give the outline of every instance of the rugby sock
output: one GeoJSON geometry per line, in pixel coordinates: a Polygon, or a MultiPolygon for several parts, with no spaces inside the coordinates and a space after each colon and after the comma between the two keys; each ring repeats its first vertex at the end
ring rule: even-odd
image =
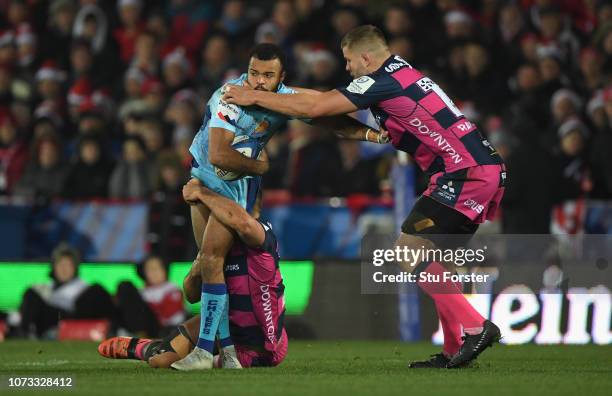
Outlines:
{"type": "Polygon", "coordinates": [[[145,349],[151,344],[152,340],[151,339],[147,339],[141,338],[143,339],[136,339],[138,340],[135,346],[134,351],[134,357],[140,360],[145,360],[144,355],[145,357],[145,349]]]}
{"type": "Polygon", "coordinates": [[[453,320],[451,315],[442,307],[436,302],[436,308],[440,320],[444,338],[443,349],[444,355],[449,358],[453,356],[458,352],[461,345],[461,325],[453,320]]]}
{"type": "Polygon", "coordinates": [[[216,284],[202,284],[202,294],[200,311],[201,315],[199,339],[196,346],[205,350],[212,354],[213,352],[215,338],[223,313],[224,307],[227,302],[227,290],[225,282],[216,284]]]}
{"type": "Polygon", "coordinates": [[[230,296],[226,295],[226,302],[224,306],[223,313],[219,326],[218,335],[219,333],[219,340],[221,348],[225,348],[234,345],[230,335],[229,324],[229,297],[230,296]]]}
{"type": "Polygon", "coordinates": [[[420,273],[425,272],[431,275],[435,276],[435,280],[429,280],[423,281],[419,280],[418,284],[420,288],[432,298],[436,304],[439,304],[443,311],[449,313],[453,322],[461,324],[467,334],[477,334],[482,332],[482,325],[485,319],[475,310],[462,293],[455,283],[449,280],[444,280],[444,273],[448,271],[440,264],[436,262],[423,262],[416,267],[417,275],[420,279],[420,273]]]}

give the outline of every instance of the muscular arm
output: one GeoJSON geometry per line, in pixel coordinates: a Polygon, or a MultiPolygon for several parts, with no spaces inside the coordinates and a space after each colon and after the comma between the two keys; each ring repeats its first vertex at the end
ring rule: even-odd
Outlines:
{"type": "Polygon", "coordinates": [[[200,201],[210,209],[211,213],[217,220],[230,229],[236,232],[239,238],[247,245],[253,247],[257,247],[262,245],[265,239],[265,233],[260,223],[256,220],[243,208],[235,202],[216,193],[204,187],[196,181],[193,180],[183,187],[183,193],[184,199],[188,202],[200,201]]]}
{"type": "Polygon", "coordinates": [[[212,127],[209,131],[209,160],[211,164],[220,168],[243,174],[252,175],[263,175],[268,169],[268,162],[259,160],[248,158],[232,148],[231,145],[235,135],[231,132],[221,128],[212,127]]]}
{"type": "Polygon", "coordinates": [[[328,91],[314,94],[311,90],[304,90],[292,95],[279,94],[271,92],[257,90],[248,92],[241,87],[229,86],[224,95],[223,100],[229,103],[237,104],[245,106],[256,105],[284,114],[298,118],[314,118],[349,113],[357,110],[356,106],[337,90],[328,91]]]}
{"type": "Polygon", "coordinates": [[[345,139],[367,141],[375,143],[383,144],[388,142],[388,137],[381,134],[381,132],[375,130],[363,124],[347,114],[346,116],[341,116],[323,117],[313,120],[314,124],[333,131],[339,137],[345,139]]]}

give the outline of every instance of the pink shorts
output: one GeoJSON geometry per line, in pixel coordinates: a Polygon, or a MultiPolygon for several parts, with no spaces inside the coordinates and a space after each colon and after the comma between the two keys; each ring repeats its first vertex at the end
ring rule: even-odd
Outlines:
{"type": "Polygon", "coordinates": [[[428,196],[437,201],[458,211],[475,223],[482,223],[486,220],[493,219],[503,197],[506,174],[505,165],[481,165],[463,169],[450,173],[439,172],[431,176],[429,185],[423,195],[428,196]]]}
{"type": "Polygon", "coordinates": [[[288,347],[288,339],[285,330],[283,329],[277,348],[274,352],[261,352],[252,350],[245,346],[237,345],[235,346],[238,358],[243,367],[273,367],[279,365],[284,359],[287,353],[288,347]]]}

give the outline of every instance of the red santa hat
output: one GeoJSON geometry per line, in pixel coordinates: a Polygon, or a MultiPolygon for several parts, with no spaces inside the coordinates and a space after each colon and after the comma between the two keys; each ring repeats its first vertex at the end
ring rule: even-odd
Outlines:
{"type": "Polygon", "coordinates": [[[179,47],[169,53],[164,57],[163,64],[164,69],[172,64],[179,64],[184,72],[185,73],[190,74],[192,69],[191,63],[188,58],[185,52],[185,48],[179,47]]]}
{"type": "Polygon", "coordinates": [[[182,89],[175,93],[172,97],[170,102],[170,106],[180,103],[186,103],[194,107],[198,106],[199,99],[198,95],[194,91],[190,89],[182,89]]]}
{"type": "Polygon", "coordinates": [[[56,107],[53,102],[49,100],[45,100],[38,106],[34,112],[34,118],[36,123],[40,120],[47,120],[57,128],[61,128],[63,125],[63,121],[62,119],[56,110],[56,107]]]}
{"type": "Polygon", "coordinates": [[[92,93],[92,87],[90,81],[84,77],[79,79],[73,84],[69,90],[68,97],[68,101],[69,105],[74,106],[78,106],[84,102],[92,93]]]}
{"type": "Polygon", "coordinates": [[[17,29],[16,41],[17,45],[31,45],[36,43],[36,37],[32,30],[30,25],[26,23],[22,23],[17,29]]]}
{"type": "Polygon", "coordinates": [[[146,79],[141,88],[142,95],[145,96],[152,93],[163,93],[164,89],[164,86],[161,81],[155,78],[149,78],[147,79],[146,79]]]}
{"type": "Polygon", "coordinates": [[[62,82],[65,80],[66,76],[65,72],[59,69],[55,61],[51,60],[46,60],[41,67],[37,72],[35,77],[37,81],[48,80],[52,80],[58,82],[62,82]]]}

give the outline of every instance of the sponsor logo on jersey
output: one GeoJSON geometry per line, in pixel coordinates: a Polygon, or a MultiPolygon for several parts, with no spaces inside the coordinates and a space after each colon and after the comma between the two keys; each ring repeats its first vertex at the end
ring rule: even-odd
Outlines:
{"type": "Polygon", "coordinates": [[[468,207],[472,210],[479,214],[481,214],[484,209],[484,206],[475,201],[471,199],[465,200],[463,204],[468,207]]]}
{"type": "Polygon", "coordinates": [[[217,116],[221,119],[233,125],[238,118],[240,113],[239,108],[233,104],[229,104],[223,101],[224,100],[219,100],[218,107],[218,111],[217,116]]]}
{"type": "Polygon", "coordinates": [[[420,79],[415,83],[425,92],[429,92],[428,91],[432,90],[435,84],[429,77],[424,77],[420,79]]]}
{"type": "Polygon", "coordinates": [[[385,67],[385,71],[389,72],[390,73],[399,69],[406,66],[411,67],[409,63],[404,60],[404,59],[397,55],[393,57],[395,58],[393,59],[397,62],[391,63],[385,67]]]}
{"type": "Polygon", "coordinates": [[[474,124],[467,120],[465,120],[458,124],[457,127],[458,129],[463,132],[467,132],[473,129],[474,128],[474,124]]]}
{"type": "Polygon", "coordinates": [[[269,290],[269,285],[261,285],[259,286],[261,293],[261,300],[263,307],[265,323],[266,331],[266,336],[271,344],[276,342],[275,331],[272,309],[272,303],[271,296],[269,290]]]}
{"type": "Polygon", "coordinates": [[[419,118],[415,117],[409,121],[410,125],[416,128],[417,131],[421,134],[428,135],[437,146],[441,150],[449,155],[456,165],[457,164],[462,161],[462,157],[448,142],[439,132],[433,131],[425,124],[419,118]]]}
{"type": "Polygon", "coordinates": [[[265,133],[268,129],[270,127],[270,123],[268,120],[264,119],[257,125],[254,132],[258,134],[261,133],[265,133]]]}
{"type": "Polygon", "coordinates": [[[437,195],[451,202],[455,202],[456,198],[456,193],[455,189],[453,185],[453,181],[448,181],[448,183],[444,184],[441,185],[436,191],[437,195]]]}
{"type": "Polygon", "coordinates": [[[347,88],[348,91],[353,93],[360,94],[364,94],[375,82],[375,80],[368,76],[364,76],[359,78],[352,81],[347,88]]]}
{"type": "Polygon", "coordinates": [[[230,271],[239,271],[240,267],[240,265],[238,264],[229,264],[225,266],[225,271],[229,272],[230,271]]]}

